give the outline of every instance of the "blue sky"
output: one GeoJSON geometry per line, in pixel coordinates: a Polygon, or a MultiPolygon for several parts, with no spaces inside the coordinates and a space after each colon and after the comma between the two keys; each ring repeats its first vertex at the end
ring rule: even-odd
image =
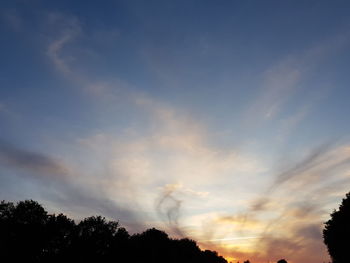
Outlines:
{"type": "Polygon", "coordinates": [[[90,1],[3,1],[0,8],[1,58],[0,85],[0,198],[8,200],[37,199],[51,211],[62,211],[78,219],[93,214],[101,214],[120,221],[133,232],[152,226],[165,229],[175,236],[187,235],[199,241],[201,246],[216,249],[229,259],[255,259],[255,263],[287,257],[293,262],[319,262],[328,258],[321,237],[322,223],[350,188],[349,108],[350,4],[346,1],[141,1],[105,1],[101,3],[90,1]]]}

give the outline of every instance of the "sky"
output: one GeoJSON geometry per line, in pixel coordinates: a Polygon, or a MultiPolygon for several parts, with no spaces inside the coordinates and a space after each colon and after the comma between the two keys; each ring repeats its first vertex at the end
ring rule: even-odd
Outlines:
{"type": "Polygon", "coordinates": [[[285,257],[290,263],[318,263],[329,260],[322,238],[323,222],[327,221],[350,188],[350,88],[350,3],[344,0],[328,1],[250,1],[234,0],[210,1],[203,0],[171,1],[85,1],[3,0],[0,8],[0,199],[10,201],[36,199],[51,213],[62,212],[77,220],[93,215],[102,215],[111,220],[117,220],[132,233],[155,227],[164,230],[173,237],[189,237],[197,241],[202,249],[213,249],[233,262],[249,259],[252,263],[273,262],[285,257]]]}

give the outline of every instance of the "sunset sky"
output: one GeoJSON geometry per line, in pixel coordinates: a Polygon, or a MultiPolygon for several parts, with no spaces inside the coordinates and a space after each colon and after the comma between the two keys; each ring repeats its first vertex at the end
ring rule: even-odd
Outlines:
{"type": "Polygon", "coordinates": [[[201,248],[216,250],[232,262],[249,259],[253,263],[275,262],[283,257],[290,263],[321,263],[329,260],[322,238],[323,224],[350,188],[350,2],[345,0],[273,1],[233,0],[211,1],[202,0],[116,1],[85,1],[3,0],[0,5],[0,199],[10,201],[36,199],[51,213],[62,212],[78,220],[90,215],[102,215],[109,219],[117,220],[132,233],[155,227],[164,230],[173,237],[189,237],[197,241],[201,248]]]}

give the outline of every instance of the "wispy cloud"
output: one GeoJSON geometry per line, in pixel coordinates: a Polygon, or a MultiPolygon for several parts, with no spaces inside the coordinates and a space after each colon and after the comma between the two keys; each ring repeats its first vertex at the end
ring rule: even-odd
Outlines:
{"type": "Polygon", "coordinates": [[[57,176],[64,176],[69,173],[69,169],[62,164],[59,160],[46,156],[46,155],[24,150],[3,141],[0,141],[0,163],[14,168],[29,171],[36,174],[50,176],[50,175],[57,176]]]}
{"type": "MultiPolygon", "coordinates": [[[[218,148],[210,141],[210,137],[205,128],[200,122],[194,120],[189,114],[144,95],[133,94],[128,101],[141,112],[142,120],[147,120],[141,131],[131,127],[120,134],[103,133],[78,139],[85,152],[92,152],[96,157],[88,157],[99,161],[99,166],[103,167],[105,175],[100,179],[100,183],[105,182],[102,186],[108,194],[116,199],[131,199],[142,205],[144,210],[156,217],[154,221],[164,220],[162,227],[167,226],[172,233],[185,235],[191,231],[188,227],[188,212],[197,202],[199,206],[206,204],[211,209],[215,209],[216,202],[221,202],[210,196],[210,188],[225,185],[227,180],[238,181],[246,175],[261,172],[264,168],[258,160],[235,149],[225,150],[218,148]]],[[[194,211],[190,214],[200,213],[194,211]]]]}
{"type": "Polygon", "coordinates": [[[267,70],[263,75],[263,81],[260,94],[248,108],[243,118],[248,126],[275,118],[281,112],[285,105],[296,93],[299,87],[298,85],[304,76],[303,67],[296,58],[286,58],[285,60],[267,70]]]}
{"type": "MultiPolygon", "coordinates": [[[[50,202],[53,206],[64,210],[79,219],[83,216],[88,216],[92,213],[99,213],[115,220],[119,220],[132,231],[140,230],[144,228],[138,217],[137,212],[118,203],[109,196],[101,189],[95,187],[91,188],[87,183],[84,184],[87,178],[82,175],[83,170],[74,168],[68,165],[62,160],[50,156],[46,154],[35,152],[20,148],[10,143],[4,141],[0,141],[0,166],[13,171],[20,171],[23,175],[22,179],[38,186],[38,190],[42,196],[45,196],[44,203],[50,202]]],[[[3,180],[5,175],[1,175],[3,180]]]]}
{"type": "MultiPolygon", "coordinates": [[[[245,251],[238,248],[225,251],[234,257],[239,255],[256,260],[276,260],[281,257],[287,257],[294,261],[305,262],[305,251],[319,251],[309,256],[308,260],[312,262],[324,260],[328,257],[321,237],[322,222],[332,210],[326,211],[330,198],[340,199],[346,192],[350,186],[349,168],[350,164],[350,158],[349,146],[329,143],[312,150],[294,165],[290,163],[289,168],[279,168],[284,171],[275,173],[275,179],[262,195],[252,200],[250,208],[245,212],[232,215],[221,216],[217,222],[219,226],[230,224],[240,230],[242,236],[246,236],[249,231],[251,224],[255,225],[254,232],[259,238],[251,244],[250,251],[245,251]]],[[[225,245],[229,240],[220,245],[225,249],[225,245]]]]}
{"type": "Polygon", "coordinates": [[[308,92],[311,90],[308,86],[308,82],[320,65],[332,55],[341,52],[350,41],[349,32],[336,35],[318,43],[297,53],[290,54],[278,61],[261,74],[261,80],[260,91],[254,100],[248,105],[246,110],[242,115],[243,124],[249,129],[253,129],[267,122],[271,123],[272,120],[279,120],[280,128],[280,134],[279,138],[282,139],[286,136],[293,130],[311,113],[311,109],[325,97],[328,87],[319,87],[312,92],[308,92]],[[290,103],[297,98],[302,98],[301,104],[295,104],[299,107],[291,111],[290,103]]]}
{"type": "Polygon", "coordinates": [[[64,55],[64,50],[65,46],[76,39],[82,32],[81,26],[79,20],[75,17],[68,17],[61,14],[55,13],[50,13],[47,19],[52,28],[57,28],[55,29],[59,31],[54,35],[57,37],[52,40],[47,49],[47,54],[58,71],[67,76],[72,74],[72,72],[68,61],[73,59],[72,57],[68,57],[64,55]]]}
{"type": "Polygon", "coordinates": [[[173,193],[176,188],[172,187],[168,186],[164,188],[162,193],[161,195],[156,202],[156,209],[160,217],[165,217],[168,224],[170,228],[173,233],[180,237],[184,237],[184,233],[182,231],[179,226],[179,218],[181,205],[182,201],[173,196],[173,193]]]}

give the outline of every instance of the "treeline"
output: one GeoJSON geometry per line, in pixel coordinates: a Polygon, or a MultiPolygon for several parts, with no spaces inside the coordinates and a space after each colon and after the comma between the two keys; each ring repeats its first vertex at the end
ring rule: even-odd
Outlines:
{"type": "Polygon", "coordinates": [[[62,214],[48,214],[40,204],[31,200],[15,203],[2,201],[0,205],[0,248],[1,262],[103,262],[157,263],[159,262],[176,263],[228,263],[225,259],[213,251],[200,249],[194,240],[186,239],[172,239],[164,232],[153,228],[139,234],[130,235],[127,230],[114,221],[108,221],[100,215],[86,218],[77,224],[73,220],[62,214]]]}

